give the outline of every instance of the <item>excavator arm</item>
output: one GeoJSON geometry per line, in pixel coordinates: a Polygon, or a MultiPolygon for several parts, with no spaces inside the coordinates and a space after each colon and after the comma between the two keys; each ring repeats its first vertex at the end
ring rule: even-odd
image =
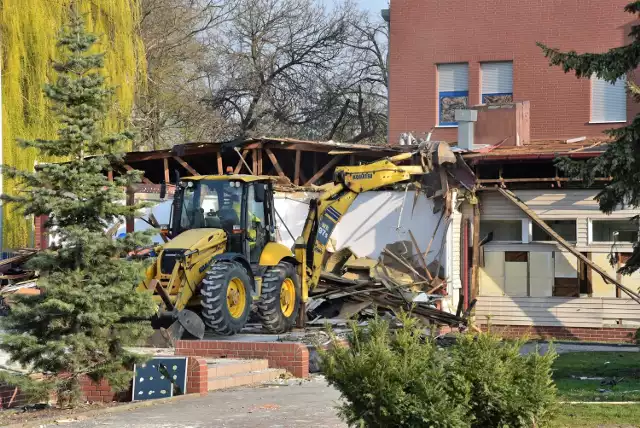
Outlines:
{"type": "Polygon", "coordinates": [[[323,192],[320,197],[311,201],[309,213],[306,219],[302,234],[295,242],[295,255],[298,262],[299,274],[301,279],[302,297],[303,302],[308,301],[308,292],[316,287],[319,281],[327,245],[334,229],[356,198],[358,194],[405,182],[419,181],[422,176],[434,171],[434,159],[429,154],[437,153],[442,159],[442,151],[447,152],[448,161],[456,158],[447,145],[444,149],[436,146],[435,151],[432,146],[429,151],[422,147],[417,151],[405,153],[392,157],[379,160],[365,165],[340,167],[336,168],[334,176],[334,182],[322,187],[323,192]],[[402,162],[411,159],[416,155],[421,155],[421,165],[397,165],[402,162]]]}

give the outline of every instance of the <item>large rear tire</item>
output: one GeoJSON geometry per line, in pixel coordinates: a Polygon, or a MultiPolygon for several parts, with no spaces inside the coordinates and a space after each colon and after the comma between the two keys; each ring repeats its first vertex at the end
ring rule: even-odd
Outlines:
{"type": "Polygon", "coordinates": [[[202,315],[206,326],[213,330],[218,335],[230,336],[239,333],[247,322],[251,309],[252,300],[250,283],[250,278],[246,270],[242,265],[232,262],[219,262],[210,267],[202,283],[201,294],[202,315]]]}
{"type": "Polygon", "coordinates": [[[301,296],[300,286],[295,267],[291,263],[281,262],[278,265],[268,268],[264,275],[262,287],[261,297],[257,304],[257,313],[265,330],[271,333],[284,333],[289,331],[295,326],[300,308],[301,296]]]}

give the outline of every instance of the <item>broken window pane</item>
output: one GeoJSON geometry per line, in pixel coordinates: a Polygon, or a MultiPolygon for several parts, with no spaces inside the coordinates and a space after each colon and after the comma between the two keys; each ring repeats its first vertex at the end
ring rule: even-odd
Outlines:
{"type": "MultiPolygon", "coordinates": [[[[544,220],[548,225],[565,240],[571,242],[577,242],[577,224],[576,220],[544,220]]],[[[554,241],[554,239],[550,236],[541,228],[537,224],[533,223],[532,226],[532,241],[554,241]]]]}
{"type": "Polygon", "coordinates": [[[593,220],[592,223],[593,242],[637,242],[638,238],[638,225],[637,221],[630,219],[623,219],[621,220],[593,220]]]}
{"type": "Polygon", "coordinates": [[[493,233],[492,241],[499,241],[522,242],[522,224],[521,220],[481,220],[480,225],[480,239],[484,239],[489,233],[493,233]]]}

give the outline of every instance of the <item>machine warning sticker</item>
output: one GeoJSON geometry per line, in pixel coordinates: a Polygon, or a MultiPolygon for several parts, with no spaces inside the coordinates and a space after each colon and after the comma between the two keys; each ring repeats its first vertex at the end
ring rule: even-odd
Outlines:
{"type": "Polygon", "coordinates": [[[332,218],[325,214],[319,224],[318,229],[317,236],[317,240],[321,245],[326,246],[333,230],[336,224],[332,218]]]}

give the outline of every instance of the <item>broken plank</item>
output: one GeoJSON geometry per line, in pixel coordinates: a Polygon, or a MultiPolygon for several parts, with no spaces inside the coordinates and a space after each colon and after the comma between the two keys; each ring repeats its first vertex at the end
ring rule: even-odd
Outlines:
{"type": "Polygon", "coordinates": [[[496,189],[508,200],[519,208],[535,223],[557,242],[563,247],[596,272],[602,277],[604,281],[612,284],[631,298],[638,303],[640,303],[640,295],[636,293],[632,290],[626,287],[609,275],[596,264],[587,258],[572,245],[558,234],[543,220],[513,193],[501,188],[496,189]]]}
{"type": "Polygon", "coordinates": [[[194,175],[195,176],[199,176],[202,174],[200,174],[185,161],[180,157],[178,156],[173,156],[174,159],[183,167],[190,173],[194,175]]]}
{"type": "MultiPolygon", "coordinates": [[[[433,280],[433,278],[428,268],[428,265],[425,257],[420,249],[416,239],[411,230],[409,230],[409,234],[416,251],[417,252],[420,263],[424,269],[429,280],[433,280]]],[[[435,236],[435,231],[434,234],[435,236]]]]}
{"type": "Polygon", "coordinates": [[[273,152],[268,148],[264,148],[268,156],[277,172],[279,176],[284,178],[286,176],[279,163],[273,152]]]}
{"type": "Polygon", "coordinates": [[[339,161],[343,159],[344,156],[340,155],[335,157],[330,161],[326,164],[303,185],[308,186],[309,186],[313,184],[320,178],[331,168],[335,167],[335,166],[339,161]]]}

